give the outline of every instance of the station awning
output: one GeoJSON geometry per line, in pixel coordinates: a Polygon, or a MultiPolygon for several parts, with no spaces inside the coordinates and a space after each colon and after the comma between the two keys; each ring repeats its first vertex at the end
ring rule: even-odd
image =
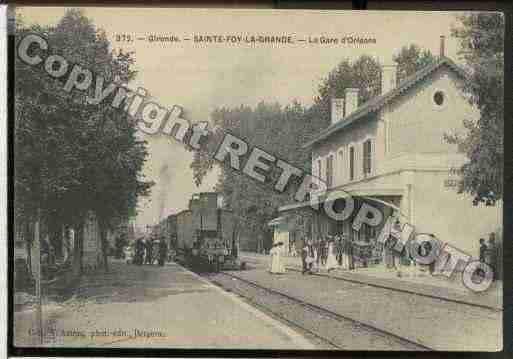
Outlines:
{"type": "MultiPolygon", "coordinates": [[[[354,198],[359,198],[365,200],[370,200],[375,201],[388,206],[395,207],[391,204],[378,199],[376,197],[395,196],[401,196],[405,193],[403,188],[370,188],[368,189],[362,189],[347,191],[343,191],[350,195],[354,198]]],[[[326,199],[328,194],[320,196],[313,202],[309,201],[299,202],[289,204],[279,207],[278,210],[281,213],[294,210],[311,208],[311,210],[316,203],[323,203],[326,199]]]]}
{"type": "Polygon", "coordinates": [[[276,218],[275,218],[269,222],[268,221],[268,226],[277,226],[282,224],[287,223],[287,216],[281,216],[276,218]]]}

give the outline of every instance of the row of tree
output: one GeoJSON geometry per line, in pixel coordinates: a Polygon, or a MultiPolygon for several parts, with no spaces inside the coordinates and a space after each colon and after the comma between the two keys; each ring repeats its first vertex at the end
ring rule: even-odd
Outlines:
{"type": "MultiPolygon", "coordinates": [[[[137,198],[142,195],[147,195],[152,183],[146,182],[140,173],[147,156],[146,143],[137,138],[135,125],[123,111],[110,107],[107,101],[102,105],[93,105],[86,102],[84,98],[92,93],[66,92],[62,90],[63,83],[47,75],[41,67],[28,66],[16,57],[15,70],[14,187],[15,220],[17,232],[22,233],[28,241],[32,240],[31,229],[36,221],[40,222],[50,240],[49,247],[53,258],[62,257],[62,236],[72,228],[76,235],[73,258],[75,273],[80,273],[82,267],[83,229],[85,219],[92,212],[98,220],[102,243],[104,262],[107,269],[106,234],[108,230],[135,213],[137,198]]],[[[105,34],[78,10],[69,10],[55,26],[26,25],[21,21],[17,21],[16,43],[27,33],[41,33],[47,40],[52,53],[61,55],[71,63],[77,63],[104,77],[107,83],[114,80],[127,83],[135,77],[133,54],[113,51],[105,34]]]]}
{"type": "MultiPolygon", "coordinates": [[[[307,108],[296,102],[286,106],[261,102],[254,108],[243,106],[235,108],[219,108],[212,113],[215,141],[209,141],[211,147],[195,153],[192,167],[196,184],[200,184],[205,176],[216,164],[212,158],[216,145],[226,132],[232,133],[286,161],[306,171],[311,171],[310,152],[302,147],[311,137],[330,124],[330,100],[335,97],[343,97],[345,87],[359,88],[359,105],[380,94],[381,88],[381,65],[376,58],[364,55],[353,61],[344,58],[327,76],[320,85],[313,105],[307,108]]],[[[465,89],[470,95],[470,101],[481,111],[481,119],[476,123],[471,122],[465,123],[470,132],[456,136],[447,136],[448,141],[462,145],[470,161],[462,168],[463,176],[459,191],[473,194],[476,204],[480,202],[493,203],[502,197],[502,168],[503,158],[502,144],[503,128],[503,52],[504,26],[502,14],[480,13],[461,17],[459,26],[453,30],[453,35],[460,40],[462,57],[471,76],[465,89]]],[[[225,162],[216,188],[224,197],[226,204],[253,233],[264,233],[269,243],[271,234],[267,222],[277,216],[277,207],[292,201],[294,184],[283,194],[275,192],[269,184],[262,184],[235,171],[225,162]]],[[[393,58],[397,66],[397,78],[398,82],[436,60],[431,53],[413,44],[402,48],[393,58]]],[[[280,173],[272,173],[270,183],[274,183],[280,173]]]]}

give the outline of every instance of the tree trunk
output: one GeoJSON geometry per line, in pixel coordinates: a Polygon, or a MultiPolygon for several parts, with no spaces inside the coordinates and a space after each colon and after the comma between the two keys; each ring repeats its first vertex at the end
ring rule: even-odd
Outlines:
{"type": "Polygon", "coordinates": [[[237,248],[237,241],[239,224],[237,223],[236,222],[233,228],[232,239],[232,256],[236,258],[238,258],[238,252],[239,248],[237,248]]]}
{"type": "Polygon", "coordinates": [[[76,229],[73,246],[73,275],[79,277],[82,273],[83,248],[84,227],[83,223],[79,223],[76,227],[76,229]]]}
{"type": "Polygon", "coordinates": [[[28,271],[31,275],[32,271],[32,255],[31,251],[32,243],[32,235],[31,224],[27,221],[23,226],[23,234],[26,245],[27,259],[27,265],[28,271]]]}
{"type": "Polygon", "coordinates": [[[108,261],[108,252],[107,229],[107,225],[103,222],[100,220],[98,221],[99,227],[100,239],[102,255],[102,262],[105,271],[107,274],[109,270],[108,261]]]}
{"type": "Polygon", "coordinates": [[[51,258],[55,260],[62,260],[63,256],[63,252],[62,247],[63,243],[61,226],[58,223],[58,219],[54,217],[48,221],[48,230],[50,250],[53,254],[51,258]]]}

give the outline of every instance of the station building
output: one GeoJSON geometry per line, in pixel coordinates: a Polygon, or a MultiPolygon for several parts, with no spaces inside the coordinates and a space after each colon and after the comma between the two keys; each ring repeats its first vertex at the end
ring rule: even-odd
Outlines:
{"type": "MultiPolygon", "coordinates": [[[[315,135],[311,141],[305,144],[312,152],[312,174],[322,179],[327,185],[327,193],[342,190],[382,210],[386,217],[394,211],[399,211],[403,221],[412,224],[417,232],[432,233],[440,239],[474,256],[478,254],[478,238],[488,238],[489,233],[500,231],[502,224],[502,202],[489,207],[484,204],[473,205],[472,196],[457,192],[459,169],[468,159],[457,145],[448,143],[444,138],[444,134],[465,133],[464,120],[477,120],[480,112],[469,103],[461,89],[465,78],[465,73],[457,64],[443,54],[444,45],[442,36],[440,55],[435,62],[396,84],[396,66],[383,66],[381,94],[358,107],[358,89],[345,88],[345,98],[332,98],[331,125],[315,135]]],[[[373,243],[381,228],[364,225],[358,232],[352,228],[352,217],[342,222],[334,221],[320,211],[311,211],[309,203],[294,203],[280,207],[280,238],[288,231],[287,237],[301,239],[306,236],[315,239],[323,235],[347,234],[357,243],[373,243]]]]}

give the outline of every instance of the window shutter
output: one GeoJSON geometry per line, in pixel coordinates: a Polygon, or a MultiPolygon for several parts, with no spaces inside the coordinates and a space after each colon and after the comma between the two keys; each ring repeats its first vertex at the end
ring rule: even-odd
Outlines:
{"type": "Polygon", "coordinates": [[[349,178],[350,180],[354,180],[355,170],[355,147],[351,146],[349,149],[349,178]]]}
{"type": "Polygon", "coordinates": [[[328,188],[331,188],[333,184],[333,155],[329,155],[327,158],[326,165],[326,184],[328,188]]]}
{"type": "Polygon", "coordinates": [[[369,175],[372,171],[372,141],[369,139],[363,143],[363,174],[365,175],[369,175]]]}

